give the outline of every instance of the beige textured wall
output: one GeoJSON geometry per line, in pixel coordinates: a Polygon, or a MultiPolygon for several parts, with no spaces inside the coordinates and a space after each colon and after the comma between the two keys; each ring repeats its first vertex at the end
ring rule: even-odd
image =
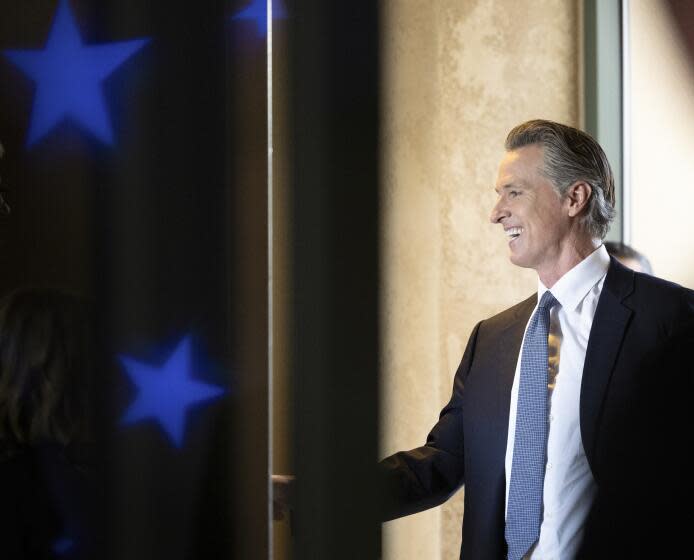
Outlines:
{"type": "MultiPolygon", "coordinates": [[[[514,125],[531,118],[547,118],[578,125],[579,9],[576,0],[435,0],[390,0],[384,2],[383,177],[383,403],[382,455],[421,445],[449,396],[454,373],[474,324],[530,294],[535,288],[535,273],[515,268],[508,262],[506,243],[499,227],[489,223],[488,216],[495,199],[493,186],[506,132],[514,125]]],[[[441,508],[384,524],[384,559],[458,559],[461,538],[462,491],[441,508]]]]}
{"type": "Polygon", "coordinates": [[[657,275],[694,289],[694,256],[689,229],[691,210],[694,205],[694,134],[694,70],[690,65],[677,28],[666,3],[661,0],[641,0],[630,2],[631,60],[631,138],[632,152],[631,209],[632,231],[631,244],[649,258],[657,275]]]}

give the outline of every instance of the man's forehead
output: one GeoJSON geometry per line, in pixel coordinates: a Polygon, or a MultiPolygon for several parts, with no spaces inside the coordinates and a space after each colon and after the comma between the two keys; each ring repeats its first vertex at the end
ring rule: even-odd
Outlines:
{"type": "Polygon", "coordinates": [[[544,161],[544,147],[540,144],[535,143],[523,146],[510,150],[506,151],[502,160],[502,164],[511,165],[522,163],[539,163],[544,161]]]}
{"type": "Polygon", "coordinates": [[[517,161],[515,158],[508,159],[504,158],[499,167],[497,178],[495,186],[495,191],[499,192],[504,189],[508,189],[514,187],[518,187],[525,183],[524,178],[528,171],[520,165],[516,165],[517,161]]]}
{"type": "Polygon", "coordinates": [[[500,162],[495,190],[497,190],[507,187],[517,186],[529,179],[529,175],[533,175],[539,171],[544,159],[542,147],[535,145],[531,145],[512,150],[508,150],[500,162]]]}

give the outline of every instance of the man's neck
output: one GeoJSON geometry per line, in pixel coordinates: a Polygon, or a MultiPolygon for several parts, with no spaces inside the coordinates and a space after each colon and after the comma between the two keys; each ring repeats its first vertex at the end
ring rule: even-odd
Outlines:
{"type": "Polygon", "coordinates": [[[567,243],[560,250],[557,257],[547,264],[536,269],[540,280],[545,287],[551,289],[561,277],[573,268],[596,250],[602,244],[601,240],[582,237],[567,243]]]}

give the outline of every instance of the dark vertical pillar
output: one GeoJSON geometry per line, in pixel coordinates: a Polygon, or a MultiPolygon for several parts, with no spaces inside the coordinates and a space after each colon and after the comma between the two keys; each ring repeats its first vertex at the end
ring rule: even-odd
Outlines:
{"type": "MultiPolygon", "coordinates": [[[[253,21],[230,20],[227,71],[228,128],[234,149],[229,161],[229,180],[232,186],[232,202],[228,218],[232,254],[230,275],[233,279],[233,289],[229,320],[231,327],[236,366],[235,404],[231,444],[233,473],[234,526],[228,528],[234,539],[233,558],[240,560],[263,560],[269,558],[269,520],[268,513],[269,461],[268,279],[268,166],[267,41],[264,28],[253,21]]],[[[233,0],[232,14],[250,5],[249,0],[233,0]]]]}
{"type": "Polygon", "coordinates": [[[378,126],[379,55],[377,2],[326,2],[319,0],[288,1],[291,50],[291,104],[293,143],[292,221],[294,306],[293,315],[294,359],[293,363],[294,423],[293,454],[298,478],[295,549],[295,558],[367,559],[377,557],[380,531],[374,511],[376,489],[372,475],[377,457],[378,349],[378,209],[379,203],[378,126]]]}

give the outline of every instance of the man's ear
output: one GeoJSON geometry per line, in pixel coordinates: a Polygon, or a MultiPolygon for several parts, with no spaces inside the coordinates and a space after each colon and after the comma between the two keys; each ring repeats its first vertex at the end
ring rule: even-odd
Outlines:
{"type": "Polygon", "coordinates": [[[592,193],[592,187],[587,183],[583,181],[577,181],[567,189],[565,197],[565,204],[567,205],[568,215],[571,217],[575,217],[581,214],[581,213],[587,205],[592,193]]]}

